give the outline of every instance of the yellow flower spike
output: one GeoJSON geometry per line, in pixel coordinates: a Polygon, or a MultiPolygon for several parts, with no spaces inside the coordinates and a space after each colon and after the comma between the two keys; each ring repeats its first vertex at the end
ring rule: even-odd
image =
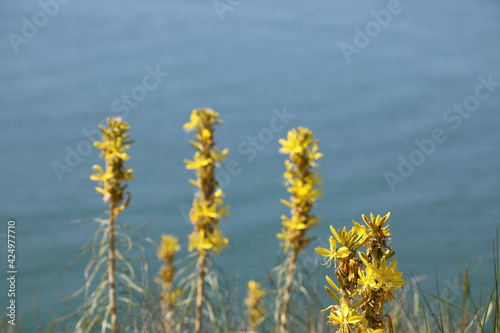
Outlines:
{"type": "Polygon", "coordinates": [[[190,220],[194,228],[192,234],[188,237],[189,241],[188,251],[198,251],[198,276],[196,298],[195,329],[197,333],[202,331],[202,313],[204,293],[204,287],[206,256],[212,251],[215,255],[228,245],[229,240],[222,236],[222,232],[218,228],[218,223],[223,216],[229,215],[228,206],[224,206],[224,194],[215,177],[215,169],[220,166],[220,162],[225,160],[228,152],[227,148],[220,150],[216,148],[214,138],[215,126],[224,123],[218,119],[218,113],[210,109],[203,108],[192,111],[189,122],[184,125],[185,131],[195,131],[195,141],[189,141],[196,151],[192,160],[185,159],[187,169],[195,170],[197,179],[189,182],[199,190],[193,200],[193,204],[190,214],[190,220]]]}
{"type": "Polygon", "coordinates": [[[290,130],[287,134],[287,139],[280,139],[279,141],[282,146],[280,153],[289,154],[289,159],[285,161],[285,167],[286,171],[284,173],[285,185],[288,185],[287,191],[292,194],[290,200],[281,200],[281,203],[290,208],[291,217],[282,217],[283,230],[277,237],[283,240],[282,245],[286,253],[290,250],[301,253],[310,241],[305,235],[307,231],[313,226],[319,224],[318,218],[310,213],[316,200],[322,195],[317,186],[320,182],[318,172],[314,169],[317,165],[316,158],[321,157],[318,152],[318,141],[314,139],[314,133],[308,129],[300,126],[299,128],[290,130]]]}
{"type": "Polygon", "coordinates": [[[106,227],[108,247],[107,252],[109,305],[110,327],[112,331],[117,331],[118,327],[117,320],[117,300],[115,291],[116,265],[117,260],[121,260],[117,256],[115,244],[116,233],[115,226],[117,217],[124,209],[128,207],[131,197],[130,192],[125,196],[127,186],[126,181],[132,179],[133,170],[125,168],[125,162],[131,157],[125,153],[130,148],[130,144],[134,142],[126,139],[131,135],[126,132],[130,129],[129,125],[118,117],[115,118],[106,118],[107,128],[101,125],[98,126],[102,133],[102,140],[94,142],[93,145],[101,150],[100,156],[105,160],[105,168],[95,164],[92,169],[96,172],[90,176],[90,179],[98,182],[98,186],[94,187],[96,191],[103,195],[103,201],[108,203],[108,209],[109,219],[106,227]]]}
{"type": "Polygon", "coordinates": [[[333,262],[337,265],[335,271],[339,286],[327,276],[327,281],[332,288],[338,287],[338,297],[329,287],[325,287],[326,292],[341,305],[329,305],[330,312],[328,324],[339,326],[341,332],[385,332],[387,325],[392,328],[389,316],[383,314],[383,304],[396,298],[392,292],[405,284],[402,273],[397,270],[397,261],[388,262],[396,254],[387,244],[389,235],[387,221],[390,216],[390,212],[384,216],[371,214],[361,216],[366,225],[361,225],[353,220],[353,227],[349,230],[345,227],[341,229],[336,229],[331,226],[330,249],[317,248],[316,252],[325,257],[325,263],[328,267],[333,262]],[[363,246],[367,250],[363,252],[357,249],[363,246]]]}
{"type": "Polygon", "coordinates": [[[174,279],[176,272],[176,267],[174,263],[175,254],[182,249],[178,243],[178,238],[171,235],[164,235],[163,233],[160,246],[158,248],[157,255],[160,260],[162,260],[163,264],[160,269],[159,275],[160,277],[154,280],[161,286],[160,298],[163,303],[163,307],[165,311],[165,316],[167,321],[172,317],[172,309],[176,301],[180,296],[182,292],[174,287],[174,279]]]}
{"type": "Polygon", "coordinates": [[[250,331],[257,331],[259,325],[266,318],[266,313],[264,309],[262,304],[262,300],[266,295],[266,291],[261,288],[260,284],[252,280],[248,281],[247,290],[248,288],[247,296],[244,301],[244,302],[248,309],[248,323],[250,331]]]}
{"type": "Polygon", "coordinates": [[[161,244],[158,249],[157,255],[159,259],[165,260],[169,258],[173,258],[175,256],[176,252],[180,251],[181,247],[178,243],[178,238],[171,235],[167,235],[163,234],[162,236],[162,240],[161,244]]]}
{"type": "Polygon", "coordinates": [[[130,158],[124,152],[130,148],[130,144],[134,141],[123,141],[131,135],[125,132],[130,128],[128,124],[119,118],[107,118],[108,129],[100,125],[98,126],[102,133],[102,141],[95,141],[93,145],[102,150],[100,156],[103,157],[106,163],[105,170],[99,165],[94,165],[92,168],[96,173],[90,176],[90,179],[99,182],[99,186],[94,189],[104,196],[103,200],[112,204],[113,208],[109,208],[118,215],[127,205],[127,200],[123,196],[126,185],[124,182],[133,178],[132,174],[133,170],[125,168],[124,162],[130,158]],[[119,207],[123,200],[125,200],[125,205],[119,207]]]}

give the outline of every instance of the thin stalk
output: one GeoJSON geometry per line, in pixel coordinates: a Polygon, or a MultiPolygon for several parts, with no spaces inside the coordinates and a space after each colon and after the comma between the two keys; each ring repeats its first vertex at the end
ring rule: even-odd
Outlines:
{"type": "Polygon", "coordinates": [[[199,270],[197,286],[196,308],[195,325],[195,333],[200,333],[202,330],[202,309],[204,294],[204,284],[205,276],[206,256],[202,254],[199,258],[199,270]]]}
{"type": "Polygon", "coordinates": [[[116,300],[115,287],[115,267],[116,263],[115,256],[115,215],[114,211],[115,205],[112,201],[109,206],[110,211],[109,214],[109,246],[108,255],[109,259],[108,266],[109,297],[110,314],[111,322],[111,327],[112,333],[118,333],[117,314],[116,300]]]}
{"type": "Polygon", "coordinates": [[[291,253],[291,259],[288,268],[288,272],[286,281],[284,289],[284,298],[282,311],[280,317],[280,332],[286,332],[288,308],[290,303],[291,295],[291,291],[295,273],[297,256],[297,251],[293,250],[291,253]]]}

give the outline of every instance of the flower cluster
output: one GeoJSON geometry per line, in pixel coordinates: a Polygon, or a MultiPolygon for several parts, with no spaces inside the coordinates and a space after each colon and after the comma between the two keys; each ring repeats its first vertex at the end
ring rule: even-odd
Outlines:
{"type": "Polygon", "coordinates": [[[127,186],[122,182],[132,179],[133,170],[125,168],[125,161],[131,158],[126,153],[133,141],[126,141],[130,134],[126,132],[130,129],[129,125],[117,116],[116,118],[107,118],[108,129],[99,124],[100,129],[103,134],[102,139],[102,143],[98,141],[94,142],[94,146],[102,150],[101,153],[105,161],[105,171],[100,165],[94,165],[93,169],[96,173],[90,176],[91,179],[99,182],[99,186],[95,188],[97,192],[102,193],[104,202],[109,202],[113,209],[113,214],[117,215],[128,206],[130,199],[130,194],[124,201],[124,194],[127,186]]]}
{"type": "Polygon", "coordinates": [[[289,154],[289,160],[284,161],[286,170],[284,173],[285,182],[291,195],[290,201],[282,200],[283,204],[290,208],[291,213],[291,217],[283,215],[282,220],[283,227],[281,233],[276,236],[283,241],[284,251],[287,252],[290,248],[295,252],[301,252],[313,238],[305,238],[305,232],[314,225],[319,224],[317,217],[310,214],[315,202],[322,195],[317,186],[322,182],[315,168],[317,165],[317,160],[323,156],[318,151],[318,140],[314,140],[314,135],[312,131],[303,127],[299,127],[289,131],[287,135],[287,140],[283,139],[279,141],[282,146],[279,153],[289,154]]]}
{"type": "MultiPolygon", "coordinates": [[[[328,267],[333,261],[338,284],[327,276],[326,279],[330,287],[325,287],[326,292],[339,304],[330,306],[324,310],[329,310],[329,324],[338,325],[340,333],[361,332],[384,333],[386,325],[383,320],[383,304],[395,298],[391,292],[405,284],[401,273],[397,269],[397,261],[388,262],[396,253],[387,245],[390,241],[389,225],[385,225],[390,216],[390,212],[384,216],[370,214],[370,218],[362,214],[364,225],[353,221],[353,227],[348,231],[345,227],[341,230],[330,227],[332,235],[329,239],[330,248],[316,248],[316,252],[325,258],[325,263],[328,267]],[[364,252],[358,249],[362,247],[366,248],[364,252]]],[[[388,319],[390,329],[392,329],[390,318],[386,315],[388,319]]]]}
{"type": "Polygon", "coordinates": [[[160,279],[157,280],[158,284],[162,287],[162,292],[160,295],[164,305],[167,311],[171,308],[181,291],[174,289],[174,277],[176,270],[174,259],[176,254],[181,248],[178,242],[178,238],[171,235],[162,235],[162,242],[158,249],[157,255],[160,260],[164,262],[160,270],[160,279]]]}
{"type": "Polygon", "coordinates": [[[217,253],[228,244],[228,239],[223,237],[222,233],[218,228],[218,224],[221,218],[225,215],[229,215],[228,206],[224,206],[223,198],[224,194],[221,188],[218,188],[218,184],[215,176],[215,167],[220,166],[220,162],[225,160],[228,152],[227,148],[220,151],[215,147],[215,143],[213,138],[215,130],[214,126],[223,123],[222,121],[217,119],[218,113],[210,109],[197,109],[192,111],[190,121],[183,126],[186,131],[195,131],[195,141],[190,141],[190,144],[196,148],[193,160],[185,160],[186,168],[196,170],[197,180],[190,180],[191,184],[198,188],[197,194],[193,201],[192,208],[190,212],[190,220],[194,226],[194,231],[189,237],[189,251],[197,250],[202,257],[205,256],[208,250],[212,250],[217,253]]]}
{"type": "Polygon", "coordinates": [[[258,283],[253,280],[248,281],[248,292],[247,296],[244,301],[248,309],[248,315],[249,325],[250,331],[257,331],[258,327],[262,322],[265,318],[266,314],[262,304],[262,300],[266,293],[261,287],[259,283],[258,283]]]}

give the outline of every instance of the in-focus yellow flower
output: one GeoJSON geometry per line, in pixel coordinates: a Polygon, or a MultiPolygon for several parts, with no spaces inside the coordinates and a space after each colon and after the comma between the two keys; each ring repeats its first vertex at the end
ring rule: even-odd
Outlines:
{"type": "Polygon", "coordinates": [[[369,235],[375,235],[379,234],[385,237],[387,237],[391,235],[389,232],[389,226],[384,226],[391,214],[390,212],[385,215],[386,216],[381,217],[380,215],[375,216],[371,213],[369,218],[363,214],[362,217],[369,229],[369,235]]]}
{"type": "Polygon", "coordinates": [[[386,259],[383,257],[380,263],[380,267],[376,267],[369,262],[368,263],[368,258],[365,253],[360,252],[360,257],[363,262],[366,266],[369,285],[374,289],[378,289],[382,288],[386,290],[396,289],[404,285],[405,283],[404,279],[402,279],[402,272],[397,271],[396,267],[398,262],[397,260],[393,261],[387,266],[386,259]]]}
{"type": "Polygon", "coordinates": [[[361,240],[361,237],[356,234],[356,230],[354,228],[348,231],[347,230],[345,226],[342,230],[337,231],[333,226],[330,226],[330,230],[337,242],[341,244],[341,246],[346,247],[352,251],[354,251],[362,245],[358,242],[361,240]]]}
{"type": "Polygon", "coordinates": [[[322,248],[321,247],[315,248],[315,251],[320,255],[324,257],[325,257],[325,262],[324,264],[328,267],[332,264],[330,263],[336,259],[339,259],[348,257],[351,252],[348,247],[342,246],[339,248],[337,248],[337,243],[334,238],[335,237],[329,236],[330,249],[322,248]]]}
{"type": "Polygon", "coordinates": [[[328,318],[330,319],[330,323],[339,325],[346,332],[350,332],[352,328],[354,328],[356,323],[364,322],[364,317],[357,310],[349,308],[349,304],[342,302],[340,306],[333,307],[328,318]]]}

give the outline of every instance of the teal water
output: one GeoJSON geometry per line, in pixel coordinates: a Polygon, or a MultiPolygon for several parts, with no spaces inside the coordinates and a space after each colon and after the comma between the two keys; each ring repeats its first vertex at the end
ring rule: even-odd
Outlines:
{"type": "MultiPolygon", "coordinates": [[[[95,228],[90,222],[75,224],[70,221],[99,215],[106,208],[88,177],[93,164],[100,163],[95,148],[90,152],[88,136],[106,116],[120,115],[132,125],[133,145],[130,164],[137,178],[129,186],[134,198],[122,220],[132,226],[148,220],[141,233],[158,241],[162,232],[180,236],[184,251],[191,226],[183,218],[183,209],[190,205],[193,191],[187,180],[193,174],[181,162],[193,154],[182,128],[193,108],[207,106],[217,110],[226,123],[217,130],[218,145],[230,148],[229,159],[238,165],[237,172],[223,180],[232,215],[220,224],[233,245],[219,260],[223,267],[237,263],[242,282],[263,277],[262,259],[271,266],[279,247],[275,235],[280,229],[280,215],[287,212],[278,201],[288,195],[282,185],[283,155],[278,154],[278,141],[292,126],[309,126],[321,141],[324,198],[318,202],[316,213],[323,216],[321,225],[311,233],[320,237],[313,248],[329,237],[328,225],[342,227],[363,214],[392,212],[393,244],[405,275],[426,275],[432,282],[436,266],[442,280],[451,279],[459,273],[462,265],[446,247],[445,242],[468,264],[482,259],[488,269],[491,238],[499,221],[500,172],[500,46],[499,3],[495,1],[377,1],[367,4],[344,1],[317,1],[313,4],[299,1],[233,1],[233,8],[219,15],[211,1],[96,1],[70,1],[51,8],[53,16],[45,15],[39,1],[0,2],[0,173],[0,205],[2,264],[5,268],[5,223],[11,217],[17,219],[18,311],[27,333],[35,330],[33,299],[43,326],[55,315],[67,313],[68,305],[60,301],[83,283],[82,263],[67,267],[95,228]],[[391,18],[377,25],[371,11],[392,10],[391,18]],[[400,167],[400,157],[417,165],[413,171],[400,167]],[[340,44],[358,48],[346,58],[340,44]],[[39,26],[36,33],[23,26],[35,19],[39,26]],[[427,143],[428,155],[419,151],[415,140],[427,143]],[[453,111],[453,104],[470,103],[460,111],[453,111]],[[151,70],[158,73],[146,81],[149,91],[142,88],[151,70]],[[358,37],[357,27],[373,36],[358,37]],[[137,96],[127,104],[121,94],[137,96]],[[387,172],[392,173],[393,188],[387,181],[387,172]],[[276,114],[290,116],[275,121],[276,114]],[[251,137],[258,143],[252,148],[251,137]]],[[[158,270],[154,248],[149,250],[152,274],[158,270]]],[[[0,307],[4,308],[5,296],[0,297],[0,307]]],[[[0,293],[6,293],[3,281],[0,293]]]]}

